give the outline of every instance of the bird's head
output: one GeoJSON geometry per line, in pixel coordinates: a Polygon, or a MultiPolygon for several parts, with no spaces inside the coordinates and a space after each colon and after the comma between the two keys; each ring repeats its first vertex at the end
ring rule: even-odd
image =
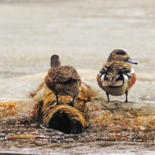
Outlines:
{"type": "Polygon", "coordinates": [[[59,56],[57,55],[52,55],[50,59],[51,68],[52,67],[60,67],[61,65],[61,61],[60,63],[59,56]]]}
{"type": "Polygon", "coordinates": [[[108,62],[115,60],[120,61],[128,62],[134,64],[138,64],[135,60],[131,59],[127,53],[128,52],[123,51],[125,50],[119,49],[115,49],[115,51],[114,49],[108,58],[108,62]]]}

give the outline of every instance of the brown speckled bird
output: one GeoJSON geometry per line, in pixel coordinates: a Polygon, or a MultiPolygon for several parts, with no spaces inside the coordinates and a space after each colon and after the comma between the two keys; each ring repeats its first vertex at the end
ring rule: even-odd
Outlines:
{"type": "Polygon", "coordinates": [[[119,49],[115,49],[110,55],[108,59],[106,64],[104,64],[104,65],[99,73],[98,72],[97,79],[98,85],[105,91],[108,99],[108,101],[110,101],[109,94],[115,96],[119,96],[125,94],[126,94],[126,98],[125,102],[128,102],[128,92],[131,87],[135,84],[136,80],[136,76],[134,70],[129,63],[136,64],[137,64],[137,62],[130,58],[127,53],[123,50],[119,49]]]}
{"type": "Polygon", "coordinates": [[[75,69],[71,66],[61,66],[61,61],[60,63],[59,56],[57,55],[52,55],[51,58],[51,69],[49,69],[48,73],[45,79],[45,82],[47,86],[50,90],[52,90],[56,97],[57,104],[59,104],[59,102],[58,95],[67,96],[71,96],[73,99],[71,103],[69,104],[73,106],[74,100],[77,96],[79,92],[79,88],[81,84],[81,80],[79,75],[75,69]]]}

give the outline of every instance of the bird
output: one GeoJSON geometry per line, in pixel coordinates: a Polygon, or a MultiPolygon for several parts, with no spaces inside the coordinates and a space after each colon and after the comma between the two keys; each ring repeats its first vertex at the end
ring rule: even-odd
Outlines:
{"type": "Polygon", "coordinates": [[[69,103],[72,107],[73,106],[74,100],[77,96],[79,92],[79,88],[81,85],[81,79],[77,71],[73,67],[69,65],[63,66],[62,67],[61,62],[58,55],[55,54],[51,56],[50,61],[51,68],[49,69],[47,74],[45,78],[45,83],[48,88],[55,94],[56,98],[57,105],[59,105],[60,104],[59,99],[59,95],[62,96],[71,96],[73,100],[69,103]]]}
{"type": "Polygon", "coordinates": [[[131,87],[135,84],[136,80],[136,75],[134,70],[130,64],[138,64],[135,60],[131,59],[125,50],[119,49],[114,49],[109,56],[107,61],[97,75],[97,82],[100,88],[104,90],[105,91],[107,96],[108,102],[110,102],[110,98],[109,95],[116,96],[120,96],[125,94],[126,96],[125,102],[128,102],[128,92],[131,87]]]}

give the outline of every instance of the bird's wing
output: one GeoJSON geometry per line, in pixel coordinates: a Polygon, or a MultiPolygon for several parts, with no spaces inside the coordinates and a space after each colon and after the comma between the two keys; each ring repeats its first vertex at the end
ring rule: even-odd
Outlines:
{"type": "Polygon", "coordinates": [[[102,84],[103,86],[107,86],[118,87],[122,85],[123,85],[124,81],[124,77],[123,74],[124,74],[128,75],[126,74],[130,73],[130,69],[131,69],[130,65],[127,64],[127,63],[115,61],[110,61],[112,62],[107,62],[103,67],[100,73],[102,74],[102,73],[104,74],[104,78],[102,84]]]}

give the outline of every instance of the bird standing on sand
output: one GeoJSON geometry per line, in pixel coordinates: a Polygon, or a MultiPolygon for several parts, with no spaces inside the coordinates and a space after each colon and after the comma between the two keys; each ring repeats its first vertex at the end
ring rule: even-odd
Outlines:
{"type": "Polygon", "coordinates": [[[51,64],[51,69],[49,69],[48,73],[45,79],[45,82],[47,86],[50,90],[52,90],[56,97],[56,101],[58,105],[59,104],[59,100],[58,95],[67,96],[71,96],[73,99],[71,103],[69,104],[73,106],[74,100],[77,96],[79,92],[79,88],[81,84],[81,80],[80,77],[75,69],[71,66],[61,66],[61,61],[60,63],[59,56],[57,55],[52,55],[51,58],[50,62],[51,64]]]}
{"type": "Polygon", "coordinates": [[[131,87],[135,84],[136,80],[136,76],[134,70],[129,63],[136,64],[137,64],[137,62],[129,57],[127,53],[123,50],[119,49],[115,49],[110,55],[107,61],[107,64],[106,62],[99,73],[98,72],[97,79],[98,85],[105,91],[108,99],[108,103],[110,101],[109,94],[115,96],[119,96],[125,94],[126,94],[126,98],[125,102],[128,102],[128,92],[131,87]]]}

